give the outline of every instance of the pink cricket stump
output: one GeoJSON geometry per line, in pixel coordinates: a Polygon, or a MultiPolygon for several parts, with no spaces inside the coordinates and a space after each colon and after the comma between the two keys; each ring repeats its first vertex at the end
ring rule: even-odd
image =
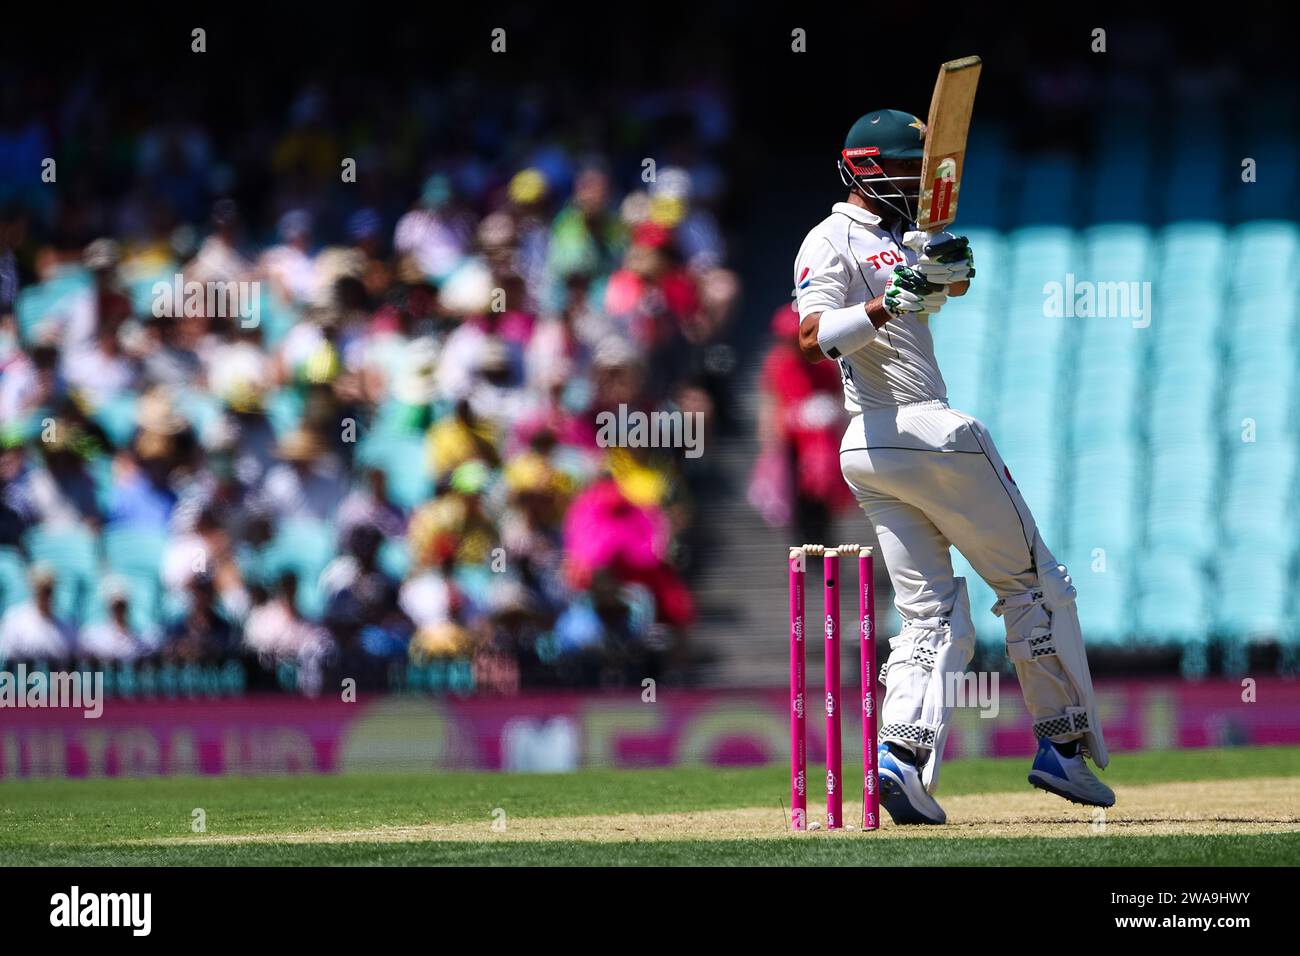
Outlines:
{"type": "Polygon", "coordinates": [[[789,586],[790,634],[789,638],[790,670],[791,813],[791,829],[797,831],[807,830],[806,726],[805,622],[804,594],[805,558],[802,549],[792,548],[789,555],[789,586]]]}
{"type": "Polygon", "coordinates": [[[862,693],[861,711],[864,770],[863,793],[863,830],[877,830],[880,825],[878,776],[876,683],[875,679],[874,596],[874,578],[873,555],[870,548],[864,548],[859,555],[859,581],[861,689],[862,693]]]}
{"type": "Polygon", "coordinates": [[[839,558],[838,551],[828,548],[823,559],[825,624],[824,671],[826,728],[826,825],[829,830],[843,828],[842,805],[842,758],[840,712],[840,653],[839,558]]]}

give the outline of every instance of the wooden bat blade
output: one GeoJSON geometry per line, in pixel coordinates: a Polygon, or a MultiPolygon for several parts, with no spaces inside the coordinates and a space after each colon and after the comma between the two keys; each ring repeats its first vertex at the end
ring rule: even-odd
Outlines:
{"type": "Polygon", "coordinates": [[[927,125],[926,141],[921,176],[921,185],[917,227],[929,231],[941,229],[952,223],[956,217],[968,131],[982,63],[977,55],[942,63],[934,90],[927,125]]]}

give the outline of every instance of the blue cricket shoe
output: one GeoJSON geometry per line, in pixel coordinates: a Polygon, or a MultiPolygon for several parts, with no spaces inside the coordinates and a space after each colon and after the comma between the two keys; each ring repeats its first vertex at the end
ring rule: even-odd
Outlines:
{"type": "Polygon", "coordinates": [[[1113,806],[1116,798],[1114,792],[1096,777],[1086,762],[1081,750],[1076,747],[1073,756],[1064,755],[1045,737],[1039,740],[1038,749],[1027,781],[1035,787],[1062,797],[1075,803],[1092,806],[1107,807],[1113,806]]]}
{"type": "Polygon", "coordinates": [[[920,770],[912,764],[895,756],[883,743],[878,751],[880,789],[883,804],[895,824],[942,824],[946,822],[946,813],[927,791],[922,783],[920,770]]]}

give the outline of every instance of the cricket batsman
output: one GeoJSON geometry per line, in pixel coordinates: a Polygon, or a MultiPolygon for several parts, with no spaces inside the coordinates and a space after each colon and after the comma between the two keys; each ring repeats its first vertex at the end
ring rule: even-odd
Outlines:
{"type": "Polygon", "coordinates": [[[849,130],[838,165],[848,196],[803,240],[794,269],[801,352],[809,362],[834,361],[839,365],[850,422],[841,444],[841,473],[875,529],[903,624],[879,677],[885,687],[879,754],[881,799],[896,824],[943,824],[947,816],[934,797],[956,687],[973,655],[974,630],[965,580],[954,576],[949,547],[956,547],[999,597],[992,610],[1005,624],[1007,654],[1013,663],[1039,743],[1028,779],[1032,785],[1080,804],[1110,807],[1116,795],[1094,775],[1085,758],[1104,768],[1108,762],[1069,573],[1050,553],[1024,500],[983,423],[948,406],[946,387],[936,360],[929,322],[950,297],[965,294],[975,274],[969,242],[949,233],[928,234],[915,228],[926,126],[916,115],[883,109],[863,115],[849,130]]]}

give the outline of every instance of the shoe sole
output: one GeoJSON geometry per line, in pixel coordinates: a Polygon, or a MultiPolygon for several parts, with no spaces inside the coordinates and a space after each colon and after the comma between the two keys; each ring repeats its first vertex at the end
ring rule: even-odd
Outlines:
{"type": "Polygon", "coordinates": [[[914,808],[907,798],[902,786],[891,774],[881,773],[880,778],[881,801],[895,825],[943,825],[946,821],[934,820],[926,817],[914,808]],[[901,813],[895,812],[895,803],[900,807],[901,813]]]}
{"type": "Polygon", "coordinates": [[[1033,787],[1055,795],[1075,804],[1080,805],[1107,808],[1113,806],[1115,801],[1112,799],[1109,803],[1105,803],[1084,799],[1075,794],[1056,787],[1041,778],[1030,775],[1027,780],[1033,787]]]}

